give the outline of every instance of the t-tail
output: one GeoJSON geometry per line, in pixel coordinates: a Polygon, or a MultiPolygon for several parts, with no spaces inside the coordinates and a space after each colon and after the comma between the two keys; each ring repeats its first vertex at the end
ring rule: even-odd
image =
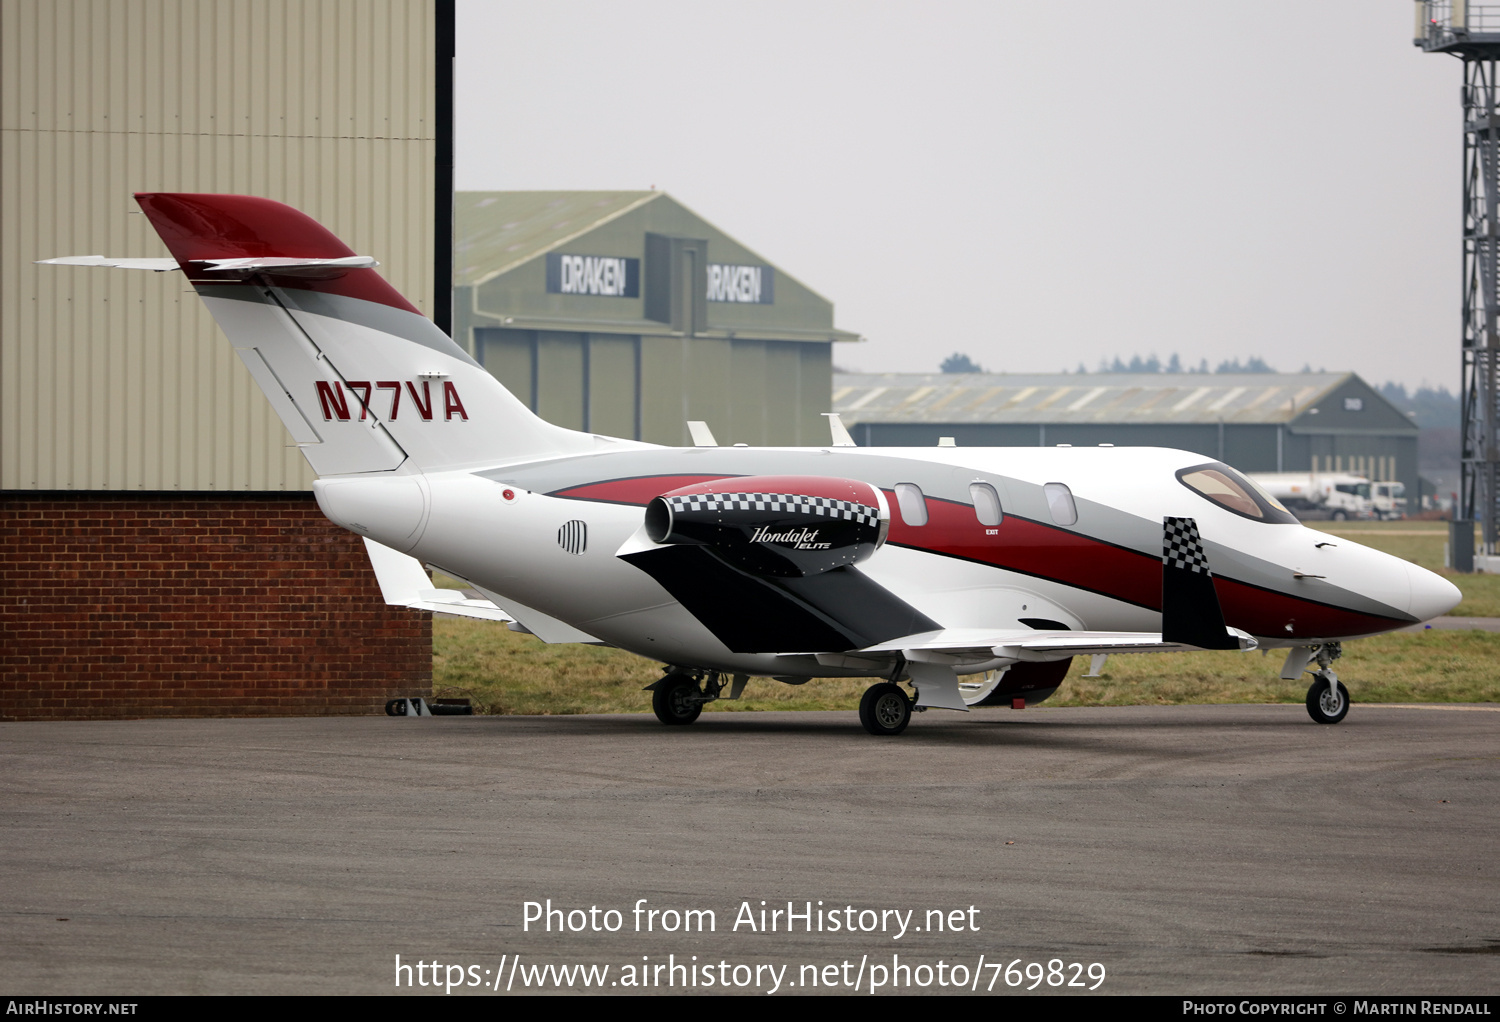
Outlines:
{"type": "Polygon", "coordinates": [[[140,193],[135,197],[172,255],[172,260],[71,257],[47,262],[183,270],[313,468],[320,476],[438,469],[593,450],[593,437],[543,422],[378,275],[374,259],[358,255],[311,217],[281,203],[258,197],[214,194],[140,193]]]}

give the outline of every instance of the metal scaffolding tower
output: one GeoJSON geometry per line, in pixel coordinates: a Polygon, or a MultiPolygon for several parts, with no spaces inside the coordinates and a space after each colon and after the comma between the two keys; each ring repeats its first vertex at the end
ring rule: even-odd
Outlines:
{"type": "Polygon", "coordinates": [[[1478,5],[1462,0],[1416,0],[1415,44],[1427,52],[1448,53],[1462,59],[1464,71],[1462,101],[1464,118],[1461,492],[1450,535],[1450,563],[1460,570],[1473,570],[1473,520],[1482,521],[1482,555],[1500,555],[1500,388],[1500,217],[1500,75],[1500,5],[1478,5]]]}

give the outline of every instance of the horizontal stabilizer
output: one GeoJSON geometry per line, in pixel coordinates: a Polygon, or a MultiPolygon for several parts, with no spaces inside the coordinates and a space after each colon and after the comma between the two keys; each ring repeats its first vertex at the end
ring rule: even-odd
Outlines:
{"type": "Polygon", "coordinates": [[[173,258],[118,258],[99,255],[59,257],[34,261],[39,264],[104,267],[152,270],[156,272],[165,272],[180,269],[177,260],[173,258]]]}
{"type": "MultiPolygon", "coordinates": [[[[335,274],[357,269],[372,269],[380,265],[373,257],[353,255],[333,258],[293,257],[234,257],[190,259],[189,265],[212,273],[272,273],[276,275],[305,276],[315,277],[335,274]]],[[[42,264],[138,269],[165,272],[180,269],[176,258],[119,258],[96,255],[51,258],[35,261],[42,264]]]]}
{"type": "Polygon", "coordinates": [[[191,264],[212,272],[232,272],[251,273],[268,272],[278,275],[317,276],[357,269],[372,269],[380,265],[373,257],[354,255],[338,258],[284,257],[255,257],[190,260],[191,264]]]}

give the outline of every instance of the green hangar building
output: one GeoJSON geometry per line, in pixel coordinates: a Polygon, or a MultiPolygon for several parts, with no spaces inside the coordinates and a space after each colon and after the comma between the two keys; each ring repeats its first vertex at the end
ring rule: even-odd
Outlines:
{"type": "Polygon", "coordinates": [[[834,342],[859,340],[857,335],[834,328],[834,304],[660,191],[531,192],[459,192],[455,198],[454,339],[544,419],[569,428],[669,445],[691,445],[687,420],[706,421],[720,444],[808,445],[826,442],[834,342]]]}
{"type": "Polygon", "coordinates": [[[1417,425],[1354,373],[1240,374],[839,374],[834,378],[833,406],[860,446],[929,446],[948,436],[961,446],[1028,446],[1073,445],[1159,446],[1190,450],[1248,472],[1347,471],[1375,480],[1400,480],[1411,494],[1418,494],[1417,425]]]}

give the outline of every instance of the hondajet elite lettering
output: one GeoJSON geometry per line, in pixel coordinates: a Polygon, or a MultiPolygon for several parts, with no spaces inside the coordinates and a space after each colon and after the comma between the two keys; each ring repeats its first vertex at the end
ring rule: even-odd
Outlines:
{"type": "Polygon", "coordinates": [[[694,448],[671,448],[563,429],[540,419],[378,276],[373,258],[357,255],[310,217],[270,199],[233,195],[145,193],[136,196],[171,258],[67,257],[47,262],[184,272],[312,466],[318,503],[330,520],[363,536],[388,602],[516,623],[548,642],[607,643],[666,663],[652,702],[663,723],[690,724],[708,701],[739,696],[751,674],[796,684],[821,676],[870,677],[859,718],[872,735],[899,734],[915,710],[1042,700],[1060,685],[1072,656],[1205,649],[1286,648],[1282,677],[1313,673],[1306,705],[1314,721],[1336,724],[1348,711],[1349,695],[1330,667],[1344,641],[1436,617],[1459,602],[1456,588],[1435,574],[1350,541],[1309,530],[1238,471],[1189,452],[1152,448],[860,449],[832,418],[833,443],[820,449],[717,447],[700,423],[694,448]],[[423,562],[468,581],[485,599],[431,588],[423,562]]]}

